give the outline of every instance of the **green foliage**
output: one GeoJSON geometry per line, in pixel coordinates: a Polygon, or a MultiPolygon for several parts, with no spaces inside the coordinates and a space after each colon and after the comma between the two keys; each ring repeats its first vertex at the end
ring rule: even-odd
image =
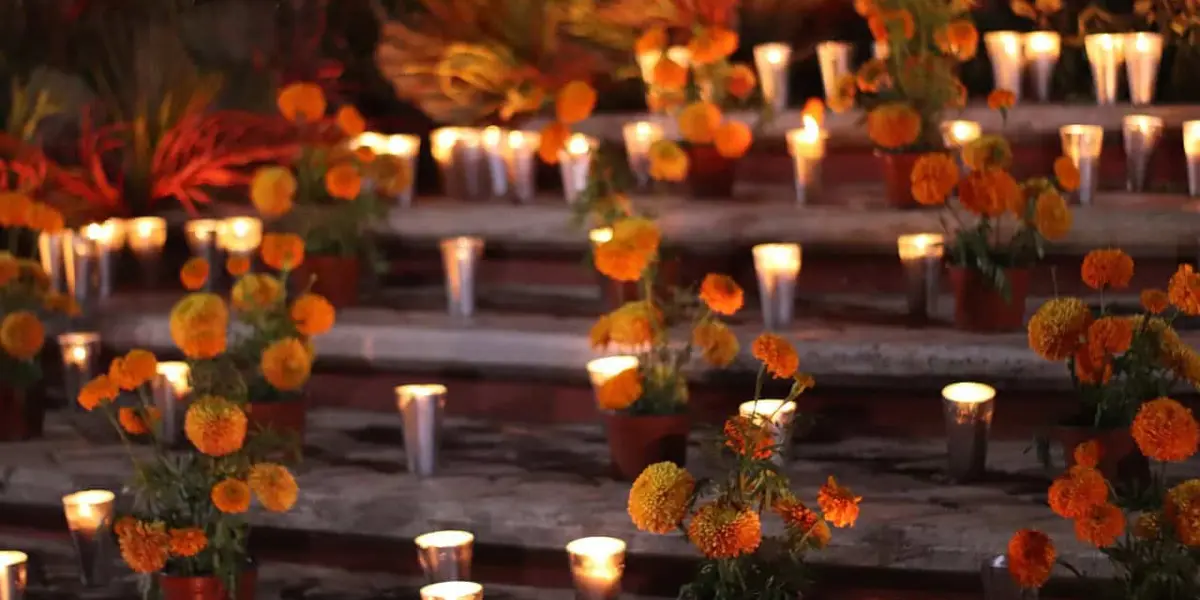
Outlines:
{"type": "MultiPolygon", "coordinates": [[[[343,150],[327,147],[305,147],[295,167],[297,182],[296,205],[282,221],[283,228],[296,233],[304,239],[306,252],[313,255],[363,258],[372,263],[379,259],[378,249],[368,229],[370,224],[379,222],[387,217],[388,206],[369,183],[368,166],[343,150]],[[354,200],[334,198],[329,194],[325,181],[326,172],[336,164],[353,164],[365,181],[362,190],[354,200]]],[[[386,160],[377,156],[376,161],[386,160]]]]}
{"type": "Polygon", "coordinates": [[[694,580],[682,588],[679,597],[684,600],[795,600],[811,583],[803,557],[804,553],[786,540],[777,538],[766,538],[757,552],[734,559],[703,561],[694,580]]]}

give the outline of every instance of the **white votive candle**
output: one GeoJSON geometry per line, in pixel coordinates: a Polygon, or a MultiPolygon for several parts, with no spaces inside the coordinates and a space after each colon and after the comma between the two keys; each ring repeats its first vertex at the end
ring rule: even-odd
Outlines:
{"type": "Polygon", "coordinates": [[[626,543],[620,539],[609,537],[587,537],[572,541],[565,547],[568,553],[573,580],[578,597],[591,600],[611,599],[619,596],[625,560],[626,543]]]}

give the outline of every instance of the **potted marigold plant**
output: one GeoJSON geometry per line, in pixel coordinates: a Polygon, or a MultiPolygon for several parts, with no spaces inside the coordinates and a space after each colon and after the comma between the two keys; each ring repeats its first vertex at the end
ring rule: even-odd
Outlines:
{"type": "Polygon", "coordinates": [[[295,267],[295,276],[302,286],[309,284],[339,308],[357,303],[362,260],[374,265],[379,258],[366,225],[383,218],[387,208],[378,194],[406,188],[412,175],[406,162],[391,156],[375,156],[367,147],[351,152],[348,141],[364,131],[365,121],[353,106],[342,106],[333,117],[326,117],[327,103],[319,85],[308,83],[293,83],[279,92],[278,103],[281,114],[294,124],[301,142],[300,152],[290,164],[260,168],[251,182],[251,201],[265,219],[278,219],[282,228],[298,233],[303,239],[309,255],[304,263],[295,267]],[[364,178],[372,184],[364,185],[364,178]]]}
{"type": "MultiPolygon", "coordinates": [[[[1099,549],[1112,564],[1115,575],[1110,589],[1113,598],[1128,600],[1180,600],[1200,596],[1200,479],[1191,479],[1170,487],[1166,479],[1166,464],[1184,461],[1195,455],[1200,438],[1200,429],[1191,411],[1172,399],[1164,397],[1142,404],[1133,423],[1133,437],[1140,452],[1159,463],[1150,486],[1130,495],[1113,490],[1097,467],[1109,448],[1095,439],[1075,448],[1073,468],[1053,482],[1048,493],[1050,508],[1061,517],[1072,520],[1077,539],[1099,549]]],[[[1038,589],[1049,579],[1057,557],[1053,543],[1044,533],[1023,529],[1011,539],[1007,555],[1010,574],[1021,588],[1038,589]]]]}
{"type": "MultiPolygon", "coordinates": [[[[946,152],[925,153],[916,158],[910,178],[910,188],[916,201],[926,206],[940,206],[953,218],[943,222],[951,239],[946,248],[955,300],[954,323],[961,329],[988,332],[1018,330],[1023,322],[1030,275],[1029,268],[1044,256],[1044,242],[1062,239],[1068,234],[1072,219],[1062,192],[1076,190],[1079,184],[1079,173],[1067,157],[1059,157],[1054,164],[1052,177],[1037,177],[1018,183],[1010,173],[1012,151],[1006,139],[997,135],[984,135],[962,148],[961,159],[968,171],[964,175],[956,159],[946,152]],[[948,201],[955,191],[958,197],[953,201],[948,201]]],[[[1011,105],[1011,95],[999,90],[988,102],[1004,111],[1011,105]]]]}
{"type": "Polygon", "coordinates": [[[108,373],[95,378],[82,388],[78,400],[87,411],[100,411],[108,418],[129,450],[135,474],[129,485],[133,498],[133,510],[113,524],[123,560],[142,577],[146,592],[157,586],[163,600],[254,600],[256,571],[247,548],[250,527],[246,517],[254,497],[269,512],[289,511],[298,497],[298,484],[285,466],[264,460],[266,445],[250,431],[246,405],[246,389],[234,370],[222,370],[222,377],[203,365],[216,365],[231,358],[224,350],[228,313],[224,302],[213,294],[193,294],[183,299],[172,313],[172,337],[192,362],[193,399],[185,414],[184,431],[191,445],[186,451],[171,450],[160,443],[160,417],[149,388],[156,375],[157,358],[148,351],[136,349],[114,360],[108,373]],[[149,437],[150,452],[134,452],[130,436],[149,437]],[[124,391],[135,399],[132,405],[117,406],[116,400],[124,391]]]}
{"type": "Polygon", "coordinates": [[[976,56],[979,36],[968,12],[971,3],[936,0],[863,0],[854,6],[867,21],[876,43],[887,43],[888,56],[868,60],[853,74],[844,75],[837,84],[837,93],[826,101],[832,110],[840,112],[850,109],[856,102],[864,108],[867,132],[882,162],[888,203],[896,207],[916,206],[909,181],[916,162],[922,154],[944,150],[941,128],[943,115],[948,108],[964,108],[968,92],[957,76],[958,65],[976,56]]]}
{"type": "Polygon", "coordinates": [[[1085,285],[1101,293],[1100,306],[1095,310],[1078,297],[1062,297],[1049,300],[1038,309],[1028,324],[1029,346],[1044,359],[1066,363],[1079,401],[1075,412],[1051,429],[1050,437],[1060,443],[1069,466],[1076,447],[1088,439],[1096,439],[1106,448],[1099,467],[1110,480],[1128,483],[1146,479],[1146,462],[1136,449],[1129,427],[1146,402],[1169,394],[1179,383],[1200,384],[1200,355],[1182,341],[1171,325],[1177,314],[1200,314],[1200,306],[1191,300],[1200,289],[1200,278],[1188,267],[1183,267],[1172,277],[1168,291],[1151,289],[1141,292],[1142,313],[1133,315],[1117,313],[1107,295],[1127,288],[1134,272],[1134,260],[1118,249],[1094,250],[1085,257],[1080,271],[1085,285]]]}
{"type": "MultiPolygon", "coordinates": [[[[832,537],[831,527],[852,527],[858,518],[860,499],[830,476],[817,495],[818,511],[806,506],[793,494],[789,478],[770,460],[779,450],[765,421],[733,417],[725,425],[722,446],[731,462],[725,475],[698,481],[686,470],[669,461],[649,465],[632,484],[628,501],[628,513],[634,525],[641,531],[663,535],[679,530],[705,557],[693,581],[682,588],[680,597],[686,599],[756,598],[766,600],[793,600],[802,596],[810,582],[804,560],[809,552],[826,548],[832,537]],[[785,524],[782,536],[763,536],[763,520],[772,512],[785,524]]],[[[786,400],[791,402],[812,385],[812,378],[796,372],[795,351],[770,342],[774,352],[762,355],[763,364],[757,389],[761,389],[763,371],[784,372],[795,380],[786,400]]]]}

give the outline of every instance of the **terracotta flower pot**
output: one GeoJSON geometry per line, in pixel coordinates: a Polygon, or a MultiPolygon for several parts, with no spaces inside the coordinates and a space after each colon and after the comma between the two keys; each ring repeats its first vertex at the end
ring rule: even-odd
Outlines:
{"type": "Polygon", "coordinates": [[[306,257],[303,264],[292,273],[296,285],[301,287],[312,281],[312,291],[327,298],[334,307],[339,309],[356,305],[359,297],[360,262],[356,257],[330,256],[317,255],[306,257]]]}
{"type": "Polygon", "coordinates": [[[961,330],[989,333],[1019,330],[1023,327],[1029,285],[1030,273],[1028,269],[1005,269],[1011,292],[1010,301],[1006,301],[1001,293],[975,269],[954,266],[949,268],[954,294],[954,322],[956,327],[961,330]]]}
{"type": "Polygon", "coordinates": [[[1099,469],[1108,481],[1119,485],[1132,486],[1137,489],[1150,478],[1149,460],[1142,455],[1134,440],[1128,427],[1098,430],[1090,427],[1067,426],[1061,425],[1051,429],[1050,437],[1060,446],[1068,469],[1075,465],[1074,450],[1080,445],[1091,440],[1097,440],[1101,447],[1099,469]]]}
{"type": "MultiPolygon", "coordinates": [[[[639,282],[626,282],[613,280],[608,278],[596,271],[596,275],[601,281],[602,292],[606,305],[614,309],[619,308],[622,304],[639,298],[639,282]]],[[[677,287],[680,282],[681,261],[677,258],[670,258],[659,263],[659,271],[655,294],[668,294],[667,290],[677,287]]]]}
{"type": "Polygon", "coordinates": [[[253,432],[269,432],[295,444],[295,457],[300,458],[305,438],[307,408],[305,398],[301,397],[294,399],[265,402],[251,402],[246,405],[246,411],[248,419],[248,431],[253,432]]]}
{"type": "Polygon", "coordinates": [[[239,576],[235,598],[227,594],[224,583],[214,576],[203,576],[185,577],[160,574],[158,578],[163,600],[254,600],[257,577],[257,571],[251,568],[241,572],[239,576]]]}
{"type": "Polygon", "coordinates": [[[45,411],[44,402],[36,388],[21,390],[0,385],[0,442],[6,442],[26,440],[42,436],[45,411]]]}
{"type": "Polygon", "coordinates": [[[698,199],[727,199],[732,198],[738,160],[721,156],[713,145],[689,145],[686,149],[689,161],[687,182],[691,197],[698,199]]]}
{"type": "Polygon", "coordinates": [[[626,481],[632,481],[649,465],[660,462],[669,461],[681,466],[685,466],[690,428],[690,419],[687,414],[638,416],[619,413],[606,414],[607,434],[615,478],[626,481]]]}
{"type": "Polygon", "coordinates": [[[920,206],[913,197],[912,190],[911,175],[915,164],[921,153],[914,152],[900,153],[887,153],[876,150],[876,156],[881,160],[885,187],[885,197],[888,206],[894,208],[916,208],[920,206]]]}

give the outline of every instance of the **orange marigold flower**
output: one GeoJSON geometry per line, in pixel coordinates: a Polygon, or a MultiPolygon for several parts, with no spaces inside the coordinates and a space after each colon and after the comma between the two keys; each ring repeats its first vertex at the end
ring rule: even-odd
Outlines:
{"type": "Polygon", "coordinates": [[[1176,272],[1170,279],[1168,287],[1168,297],[1171,303],[1182,312],[1190,316],[1200,315],[1200,274],[1197,274],[1191,265],[1184,264],[1179,266],[1176,272]]]}
{"type": "Polygon", "coordinates": [[[1056,550],[1053,543],[1047,535],[1039,531],[1028,529],[1024,529],[1015,533],[1009,542],[1007,555],[1009,572],[1015,582],[1022,588],[1031,589],[1040,588],[1048,580],[1057,558],[1056,550]]]}
{"type": "Polygon", "coordinates": [[[250,268],[250,262],[249,258],[243,255],[235,255],[229,257],[226,262],[226,271],[231,275],[235,277],[240,277],[248,272],[250,268]]]}
{"type": "Polygon", "coordinates": [[[1004,89],[995,89],[988,96],[987,101],[989,108],[993,110],[1006,110],[1012,107],[1015,103],[1015,95],[1012,91],[1004,89]]]}
{"type": "Polygon", "coordinates": [[[948,154],[942,153],[929,153],[920,156],[914,164],[910,177],[913,196],[919,204],[931,206],[943,204],[947,198],[957,185],[960,177],[960,168],[948,154]]]}
{"type": "Polygon", "coordinates": [[[138,573],[154,573],[160,571],[165,567],[168,557],[170,537],[166,530],[165,525],[161,522],[143,522],[139,521],[126,528],[126,534],[119,537],[120,551],[123,559],[132,570],[138,573]]]}
{"type": "Polygon", "coordinates": [[[1049,300],[1040,307],[1031,318],[1028,325],[1028,339],[1030,348],[1043,358],[1052,361],[1060,361],[1071,357],[1079,346],[1083,336],[1092,320],[1091,311],[1083,301],[1077,298],[1066,297],[1049,300]]]}
{"type": "Polygon", "coordinates": [[[859,515],[859,507],[862,497],[854,495],[848,488],[840,486],[833,476],[829,476],[826,483],[821,487],[818,493],[818,503],[827,521],[837,527],[853,527],[859,515]]]}
{"type": "Polygon", "coordinates": [[[124,356],[114,359],[110,365],[109,372],[109,379],[123,390],[132,391],[150,381],[156,376],[157,360],[151,352],[135,348],[124,356]]]}
{"type": "Polygon", "coordinates": [[[1057,241],[1065,238],[1069,232],[1073,221],[1071,213],[1064,198],[1057,191],[1049,190],[1038,195],[1034,211],[1034,225],[1037,231],[1046,239],[1052,241],[1057,241]]]}
{"type": "Polygon", "coordinates": [[[333,327],[335,319],[335,309],[324,296],[312,293],[306,293],[298,298],[292,303],[289,314],[299,333],[305,336],[314,336],[321,335],[327,332],[333,327]]]}
{"type": "Polygon", "coordinates": [[[1176,535],[1180,542],[1192,548],[1200,547],[1200,479],[1192,479],[1177,485],[1168,491],[1164,506],[1164,517],[1173,524],[1176,535]]]}
{"type": "Polygon", "coordinates": [[[858,90],[868,93],[878,93],[879,91],[888,89],[892,85],[890,73],[886,62],[877,58],[873,58],[864,63],[857,72],[856,79],[858,90]]]}
{"type": "Polygon", "coordinates": [[[637,368],[631,368],[614,375],[605,381],[597,388],[596,393],[598,405],[605,410],[618,411],[627,409],[643,395],[643,387],[640,373],[637,368]]]}
{"type": "Polygon", "coordinates": [[[1093,468],[1077,465],[1055,480],[1049,489],[1048,496],[1049,505],[1055,513],[1065,518],[1072,519],[1081,517],[1090,507],[1107,502],[1109,487],[1100,472],[1093,468]]]}
{"type": "Polygon", "coordinates": [[[874,0],[854,0],[854,8],[859,15],[867,18],[879,10],[874,0]]]}
{"type": "Polygon", "coordinates": [[[18,192],[0,192],[0,227],[23,227],[28,226],[32,210],[33,202],[26,194],[18,192]]]}
{"type": "Polygon", "coordinates": [[[593,111],[597,98],[597,93],[588,82],[581,81],[571,81],[560,89],[556,97],[556,108],[557,120],[563,124],[570,125],[587,119],[593,111]]]}
{"type": "Polygon", "coordinates": [[[722,322],[715,320],[708,320],[701,323],[694,328],[692,334],[692,343],[701,353],[703,359],[708,363],[717,367],[725,367],[732,363],[740,349],[739,343],[733,332],[722,322]]]}
{"type": "Polygon", "coordinates": [[[618,281],[636,281],[640,279],[642,273],[651,262],[653,256],[622,244],[617,244],[610,241],[596,246],[593,253],[594,264],[599,272],[609,278],[618,281]]]}
{"type": "Polygon", "coordinates": [[[868,18],[868,26],[875,40],[882,41],[890,41],[892,33],[899,33],[904,40],[911,40],[915,32],[915,23],[912,15],[908,10],[898,9],[897,10],[877,11],[868,18]]]}
{"type": "Polygon", "coordinates": [[[196,291],[203,287],[208,280],[210,267],[208,261],[200,257],[194,257],[186,261],[180,272],[180,279],[185,289],[189,291],[196,291]]]}
{"type": "Polygon", "coordinates": [[[985,134],[965,144],[960,151],[965,165],[972,171],[980,171],[992,168],[1007,169],[1012,165],[1012,152],[1010,143],[1002,136],[990,134],[985,134]]]}
{"type": "Polygon", "coordinates": [[[609,335],[612,342],[624,346],[640,346],[650,343],[653,338],[655,329],[661,325],[662,317],[660,311],[647,301],[635,301],[626,303],[608,315],[609,319],[609,335]]]}
{"type": "Polygon", "coordinates": [[[878,106],[867,114],[867,131],[872,142],[884,149],[897,150],[914,144],[918,139],[921,132],[921,122],[920,115],[909,105],[897,102],[893,102],[878,106]]]}
{"type": "Polygon", "coordinates": [[[675,91],[683,90],[686,87],[688,78],[688,69],[672,60],[668,57],[664,56],[656,62],[652,74],[652,80],[653,85],[664,90],[675,91]]]}
{"type": "Polygon", "coordinates": [[[230,514],[240,514],[245,512],[249,509],[251,500],[251,491],[249,486],[246,482],[236,479],[226,479],[213,486],[210,496],[214,506],[223,513],[230,514]]]}
{"type": "Polygon", "coordinates": [[[1080,172],[1072,159],[1066,156],[1059,156],[1053,164],[1053,168],[1054,174],[1060,188],[1068,192],[1072,192],[1078,190],[1080,183],[1080,172]]]}
{"type": "Polygon", "coordinates": [[[784,379],[791,378],[799,367],[799,357],[793,345],[782,337],[772,333],[764,332],[753,342],[752,353],[755,358],[763,362],[765,369],[776,378],[784,379]]]}
{"type": "Polygon", "coordinates": [[[977,215],[995,217],[1001,215],[1011,206],[1018,204],[1023,194],[1020,186],[1008,172],[999,168],[989,168],[984,170],[971,172],[959,185],[959,200],[964,207],[977,215]]]}
{"type": "Polygon", "coordinates": [[[258,273],[250,273],[243,276],[235,283],[230,295],[231,300],[235,309],[244,312],[267,309],[283,298],[284,292],[279,280],[269,275],[258,273]]]}
{"type": "Polygon", "coordinates": [[[263,236],[260,249],[263,260],[268,267],[279,270],[290,270],[295,269],[303,263],[305,255],[305,247],[303,239],[292,233],[270,233],[263,236]]]}
{"type": "Polygon", "coordinates": [[[539,134],[539,143],[538,154],[542,161],[549,165],[557,164],[559,151],[563,148],[571,134],[569,128],[561,122],[556,121],[543,127],[539,134]]]}
{"type": "Polygon", "coordinates": [[[1097,467],[1103,454],[1103,450],[1099,440],[1092,439],[1078,445],[1073,452],[1073,458],[1076,466],[1093,469],[1097,467]]]}
{"type": "Polygon", "coordinates": [[[119,537],[127,535],[134,529],[138,522],[137,519],[127,515],[119,518],[115,521],[112,529],[114,534],[119,537]]]}
{"type": "Polygon", "coordinates": [[[91,411],[101,404],[114,401],[120,393],[118,386],[112,382],[106,374],[101,374],[94,378],[82,387],[77,400],[84,409],[91,411]]]}
{"type": "Polygon", "coordinates": [[[650,175],[653,179],[661,181],[680,182],[686,178],[689,166],[689,160],[687,155],[677,143],[671,140],[662,139],[653,142],[648,150],[649,168],[650,175]]]}
{"type": "Polygon", "coordinates": [[[1160,289],[1148,289],[1142,291],[1140,295],[1140,301],[1143,308],[1148,312],[1152,314],[1160,314],[1166,311],[1170,303],[1167,292],[1160,289]]]}
{"type": "Polygon", "coordinates": [[[207,547],[208,539],[203,529],[193,527],[169,530],[169,550],[171,555],[178,557],[191,557],[197,555],[207,547]]]}
{"type": "Polygon", "coordinates": [[[825,104],[820,97],[810,97],[805,103],[801,111],[801,116],[802,122],[806,122],[809,117],[812,121],[817,127],[823,127],[825,119],[825,104]]]}
{"type": "Polygon", "coordinates": [[[326,190],[331,197],[349,201],[356,199],[360,194],[362,187],[362,178],[357,167],[349,162],[331,166],[326,172],[324,179],[326,190]]]}
{"type": "Polygon", "coordinates": [[[729,276],[720,274],[710,273],[704,279],[699,290],[699,297],[713,312],[727,316],[732,315],[742,308],[744,300],[744,293],[741,287],[729,276]]]}
{"type": "Polygon", "coordinates": [[[198,399],[189,406],[185,416],[184,430],[187,437],[197,450],[206,455],[218,457],[234,453],[242,448],[247,430],[247,416],[241,407],[223,398],[212,396],[206,396],[198,399]]]}
{"type": "Polygon", "coordinates": [[[327,106],[325,96],[320,86],[312,83],[298,82],[289,85],[279,93],[277,101],[278,107],[282,115],[289,120],[294,122],[299,121],[311,122],[320,120],[324,116],[327,106]]]}
{"type": "Polygon", "coordinates": [[[731,55],[737,48],[739,42],[737,33],[722,27],[708,27],[701,30],[691,38],[688,45],[691,61],[698,65],[707,65],[721,60],[731,55]]]}
{"type": "Polygon", "coordinates": [[[29,226],[33,229],[52,234],[62,231],[65,225],[63,215],[57,208],[41,202],[36,202],[32,204],[29,213],[29,226]]]}
{"type": "Polygon", "coordinates": [[[1104,503],[1093,506],[1086,512],[1075,520],[1074,525],[1075,532],[1078,539],[1099,548],[1111,546],[1125,531],[1125,516],[1119,508],[1109,503],[1104,503]]]}
{"type": "Polygon", "coordinates": [[[260,362],[260,369],[265,379],[275,388],[282,391],[291,391],[301,388],[308,380],[311,372],[312,358],[304,343],[295,338],[286,338],[271,343],[263,353],[260,362]]]}
{"type": "Polygon", "coordinates": [[[1086,344],[1075,351],[1074,364],[1075,375],[1079,382],[1088,385],[1100,385],[1107,384],[1112,377],[1113,367],[1111,359],[1105,354],[1091,352],[1086,344]]]}
{"type": "Polygon", "coordinates": [[[366,122],[362,115],[354,105],[343,105],[338,111],[336,115],[336,121],[339,127],[346,135],[351,137],[361,135],[366,129],[366,122]]]}
{"type": "Polygon", "coordinates": [[[1133,535],[1139,539],[1144,540],[1152,540],[1157,538],[1161,532],[1162,528],[1162,517],[1160,513],[1142,513],[1135,522],[1133,528],[1133,535]]]}
{"type": "Polygon", "coordinates": [[[634,51],[636,55],[646,54],[652,52],[660,51],[667,45],[667,36],[665,30],[661,27],[653,27],[643,32],[641,36],[635,41],[634,51]]]}
{"type": "Polygon", "coordinates": [[[1200,428],[1190,409],[1170,398],[1161,397],[1142,404],[1132,424],[1132,435],[1143,455],[1158,461],[1169,462],[1180,462],[1186,460],[1195,454],[1200,443],[1200,428]]]}
{"type": "Polygon", "coordinates": [[[731,449],[735,454],[758,460],[767,460],[773,455],[775,448],[775,443],[771,432],[763,422],[744,415],[736,415],[726,420],[723,431],[725,438],[725,446],[731,449]]]}
{"type": "Polygon", "coordinates": [[[0,348],[12,358],[18,361],[24,361],[32,359],[40,352],[44,342],[45,334],[45,329],[42,323],[32,311],[20,310],[9,313],[0,323],[0,348]]]}
{"type": "Polygon", "coordinates": [[[159,409],[152,407],[143,408],[121,407],[118,411],[118,421],[123,430],[131,435],[146,435],[152,430],[153,424],[159,420],[160,416],[159,409]]]}
{"type": "Polygon", "coordinates": [[[977,29],[971,21],[965,19],[953,20],[942,29],[935,33],[935,43],[942,52],[964,62],[972,59],[976,54],[979,43],[979,35],[977,29]]]}
{"type": "Polygon", "coordinates": [[[170,317],[170,331],[172,339],[187,358],[199,360],[212,358],[225,351],[226,345],[228,322],[228,311],[222,298],[214,294],[200,293],[192,293],[180,300],[172,310],[170,317]]]}
{"type": "Polygon", "coordinates": [[[1111,355],[1119,355],[1129,350],[1132,343],[1133,333],[1132,323],[1128,319],[1113,317],[1104,317],[1097,320],[1090,325],[1087,334],[1088,344],[1090,352],[1111,355]]]}
{"type": "Polygon", "coordinates": [[[269,166],[260,168],[255,172],[250,185],[250,196],[252,203],[261,216],[266,219],[274,219],[282,216],[291,211],[297,189],[297,181],[291,170],[280,166],[269,166]]]}
{"type": "Polygon", "coordinates": [[[648,466],[636,479],[630,489],[627,505],[627,511],[633,523],[638,530],[661,535],[667,534],[677,528],[685,516],[695,487],[695,481],[688,471],[670,462],[660,462],[648,466]]]}
{"type": "Polygon", "coordinates": [[[760,518],[754,510],[742,509],[714,502],[701,507],[693,516],[688,528],[688,538],[709,559],[728,559],[751,553],[758,548],[762,538],[760,518]]]}
{"type": "Polygon", "coordinates": [[[713,103],[700,101],[686,105],[678,115],[678,125],[680,133],[686,141],[697,144],[705,144],[712,143],[716,136],[722,120],[722,114],[719,108],[713,103]]]}
{"type": "Polygon", "coordinates": [[[757,83],[755,71],[748,66],[743,64],[737,64],[732,67],[729,72],[726,79],[726,86],[729,93],[735,97],[743,100],[749,97],[753,92],[757,83]]]}
{"type": "Polygon", "coordinates": [[[1104,249],[1090,251],[1084,258],[1081,269],[1081,276],[1084,283],[1093,289],[1099,290],[1108,289],[1123,289],[1127,288],[1134,272],[1134,263],[1131,257],[1119,249],[1104,249]]]}
{"type": "Polygon", "coordinates": [[[255,496],[266,509],[273,512],[284,512],[291,509],[298,497],[298,486],[293,475],[282,465],[271,463],[259,463],[251,467],[248,478],[248,483],[255,496]]]}
{"type": "Polygon", "coordinates": [[[745,155],[753,141],[753,137],[750,127],[741,121],[729,120],[719,126],[714,135],[714,144],[718,154],[723,157],[733,159],[739,158],[745,155]]]}
{"type": "Polygon", "coordinates": [[[793,497],[788,497],[776,502],[772,508],[782,519],[786,527],[805,536],[810,544],[817,549],[821,549],[827,546],[832,537],[832,533],[828,525],[817,512],[812,510],[793,497]]]}
{"type": "Polygon", "coordinates": [[[589,331],[589,345],[593,348],[603,348],[608,346],[611,341],[611,317],[607,314],[601,316],[593,325],[589,331]]]}

